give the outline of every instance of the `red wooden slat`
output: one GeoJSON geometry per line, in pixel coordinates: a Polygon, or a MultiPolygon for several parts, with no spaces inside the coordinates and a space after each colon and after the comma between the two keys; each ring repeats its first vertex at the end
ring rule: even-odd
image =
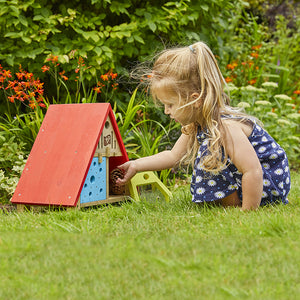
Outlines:
{"type": "Polygon", "coordinates": [[[30,154],[24,170],[12,199],[12,203],[51,205],[76,206],[77,201],[99,139],[108,114],[112,115],[113,126],[118,139],[123,156],[120,159],[121,163],[128,160],[127,154],[124,146],[111,109],[110,104],[102,103],[95,103],[93,104],[72,104],[50,105],[43,122],[30,154]]]}

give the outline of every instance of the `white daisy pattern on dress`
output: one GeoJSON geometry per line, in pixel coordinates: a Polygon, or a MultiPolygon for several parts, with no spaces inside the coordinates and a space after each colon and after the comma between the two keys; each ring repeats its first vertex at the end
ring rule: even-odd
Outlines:
{"type": "Polygon", "coordinates": [[[221,199],[225,197],[225,193],[221,191],[219,191],[214,194],[216,198],[221,199]]]}
{"type": "Polygon", "coordinates": [[[276,196],[280,195],[279,194],[277,190],[271,190],[272,195],[276,196]]]}
{"type": "Polygon", "coordinates": [[[216,185],[216,181],[214,180],[209,180],[208,183],[209,187],[210,185],[211,187],[216,185]]]}
{"type": "Polygon", "coordinates": [[[280,168],[279,168],[275,170],[274,173],[274,174],[278,175],[282,175],[283,174],[283,170],[280,168]]]}
{"type": "Polygon", "coordinates": [[[266,147],[263,146],[261,147],[257,150],[261,153],[265,152],[266,151],[266,147]]]}
{"type": "Polygon", "coordinates": [[[274,158],[274,160],[278,158],[278,155],[275,153],[272,154],[268,157],[273,160],[274,158]]]}
{"type": "Polygon", "coordinates": [[[196,191],[197,194],[200,195],[204,194],[205,192],[205,188],[198,188],[196,191]]]}
{"type": "Polygon", "coordinates": [[[234,190],[238,189],[238,185],[236,184],[232,185],[234,184],[230,184],[228,187],[228,190],[234,190]]]}
{"type": "Polygon", "coordinates": [[[198,183],[202,181],[202,176],[197,176],[196,179],[196,183],[198,183]]]}

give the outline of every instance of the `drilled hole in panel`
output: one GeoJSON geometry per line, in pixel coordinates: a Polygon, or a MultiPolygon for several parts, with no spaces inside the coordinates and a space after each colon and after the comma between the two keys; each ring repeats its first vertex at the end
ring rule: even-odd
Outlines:
{"type": "Polygon", "coordinates": [[[91,183],[95,182],[95,176],[91,176],[90,181],[91,183]]]}

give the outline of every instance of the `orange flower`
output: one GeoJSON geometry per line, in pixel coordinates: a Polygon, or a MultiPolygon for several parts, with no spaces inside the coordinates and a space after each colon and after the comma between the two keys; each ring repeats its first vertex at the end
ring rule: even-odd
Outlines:
{"type": "Polygon", "coordinates": [[[43,103],[39,103],[39,106],[45,108],[47,106],[43,103]]]}
{"type": "Polygon", "coordinates": [[[31,109],[35,109],[36,108],[36,104],[35,101],[30,100],[29,102],[29,106],[31,109]]]}
{"type": "Polygon", "coordinates": [[[85,64],[84,63],[84,59],[80,56],[78,59],[78,65],[80,66],[84,66],[85,64]]]}
{"type": "Polygon", "coordinates": [[[229,64],[225,67],[228,69],[234,70],[232,69],[236,68],[232,65],[234,64],[229,64]]]}
{"type": "Polygon", "coordinates": [[[45,60],[50,62],[50,60],[53,64],[57,62],[58,60],[58,56],[54,56],[53,54],[49,54],[51,55],[45,60]]]}
{"type": "Polygon", "coordinates": [[[29,92],[29,95],[28,95],[30,98],[35,96],[35,92],[29,92]]]}
{"type": "Polygon", "coordinates": [[[3,73],[2,73],[5,78],[11,78],[12,77],[11,72],[10,70],[6,71],[8,70],[3,70],[3,73]]]}
{"type": "Polygon", "coordinates": [[[259,56],[260,55],[256,52],[252,52],[250,55],[255,58],[257,59],[259,56]]]}
{"type": "Polygon", "coordinates": [[[108,74],[104,74],[106,75],[102,75],[100,76],[102,80],[107,81],[108,81],[109,77],[108,79],[108,74]]]}
{"type": "Polygon", "coordinates": [[[118,85],[118,83],[113,83],[115,84],[112,84],[113,89],[116,90],[118,85]]]}
{"type": "Polygon", "coordinates": [[[249,84],[254,85],[256,83],[256,79],[250,79],[252,80],[248,81],[249,84]]]}
{"type": "Polygon", "coordinates": [[[119,74],[115,73],[111,73],[111,78],[114,80],[117,76],[119,74]]]}
{"type": "Polygon", "coordinates": [[[59,74],[66,82],[68,79],[68,77],[64,75],[65,71],[64,69],[63,71],[59,72],[59,74]]]}
{"type": "Polygon", "coordinates": [[[258,50],[263,46],[260,44],[258,45],[256,45],[252,46],[253,51],[254,50],[258,50]]]}
{"type": "Polygon", "coordinates": [[[45,72],[49,70],[50,68],[51,67],[45,65],[41,68],[43,72],[45,72]]]}
{"type": "Polygon", "coordinates": [[[272,111],[273,114],[275,112],[275,108],[272,108],[271,112],[272,111]]]}
{"type": "Polygon", "coordinates": [[[93,90],[97,92],[97,94],[101,93],[101,87],[97,86],[98,87],[94,87],[93,90]]]}
{"type": "Polygon", "coordinates": [[[15,96],[13,94],[12,96],[8,96],[9,101],[12,103],[14,103],[15,96]]]}
{"type": "Polygon", "coordinates": [[[21,80],[22,80],[25,75],[25,73],[21,70],[20,69],[20,73],[16,73],[18,79],[21,80]]]}
{"type": "Polygon", "coordinates": [[[58,62],[58,56],[52,56],[51,60],[53,63],[58,62]]]}
{"type": "Polygon", "coordinates": [[[230,77],[226,77],[225,80],[227,83],[232,82],[234,80],[230,77]]]}
{"type": "Polygon", "coordinates": [[[300,90],[295,90],[293,93],[297,95],[300,95],[300,90]]]}
{"type": "Polygon", "coordinates": [[[33,77],[33,73],[26,73],[25,76],[26,79],[31,79],[33,77]]]}

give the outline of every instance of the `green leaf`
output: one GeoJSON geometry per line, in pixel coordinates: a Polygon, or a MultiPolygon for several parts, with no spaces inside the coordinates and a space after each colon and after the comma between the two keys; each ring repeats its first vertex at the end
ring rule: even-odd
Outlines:
{"type": "Polygon", "coordinates": [[[269,64],[269,67],[273,68],[272,69],[285,71],[288,72],[289,72],[289,69],[285,67],[276,65],[274,64],[269,64]]]}
{"type": "Polygon", "coordinates": [[[116,32],[115,34],[117,38],[122,39],[123,38],[123,34],[120,32],[116,32]]]}
{"type": "Polygon", "coordinates": [[[133,36],[136,41],[140,43],[145,44],[144,40],[138,35],[135,35],[133,36]]]}
{"type": "Polygon", "coordinates": [[[150,29],[154,32],[156,31],[157,27],[155,23],[153,22],[148,22],[148,25],[150,29]]]}
{"type": "Polygon", "coordinates": [[[24,42],[28,44],[32,43],[31,42],[31,39],[27,37],[21,36],[23,37],[21,37],[24,42]]]}
{"type": "Polygon", "coordinates": [[[93,50],[99,57],[102,53],[102,49],[101,48],[97,46],[97,48],[96,46],[93,50]]]}
{"type": "Polygon", "coordinates": [[[9,6],[9,8],[15,13],[12,15],[19,16],[20,12],[18,8],[14,6],[9,6]]]}
{"type": "Polygon", "coordinates": [[[23,32],[9,32],[5,34],[4,37],[14,38],[18,38],[22,36],[23,32]]]}
{"type": "Polygon", "coordinates": [[[101,65],[103,61],[103,59],[99,57],[96,57],[96,61],[98,65],[101,65]]]}
{"type": "Polygon", "coordinates": [[[103,51],[107,52],[110,51],[111,53],[111,49],[106,46],[103,46],[101,47],[103,51]]]}
{"type": "Polygon", "coordinates": [[[100,39],[98,33],[95,31],[94,31],[90,33],[90,38],[92,38],[92,40],[93,40],[97,43],[99,40],[100,39]]]}
{"type": "Polygon", "coordinates": [[[28,22],[26,18],[22,15],[19,15],[18,20],[19,18],[20,23],[26,27],[28,26],[28,22]]]}
{"type": "Polygon", "coordinates": [[[34,21],[39,21],[45,18],[41,15],[35,15],[33,18],[34,21]]]}
{"type": "Polygon", "coordinates": [[[208,5],[204,4],[200,4],[200,8],[201,6],[202,10],[206,11],[210,10],[209,9],[208,5]]]}

